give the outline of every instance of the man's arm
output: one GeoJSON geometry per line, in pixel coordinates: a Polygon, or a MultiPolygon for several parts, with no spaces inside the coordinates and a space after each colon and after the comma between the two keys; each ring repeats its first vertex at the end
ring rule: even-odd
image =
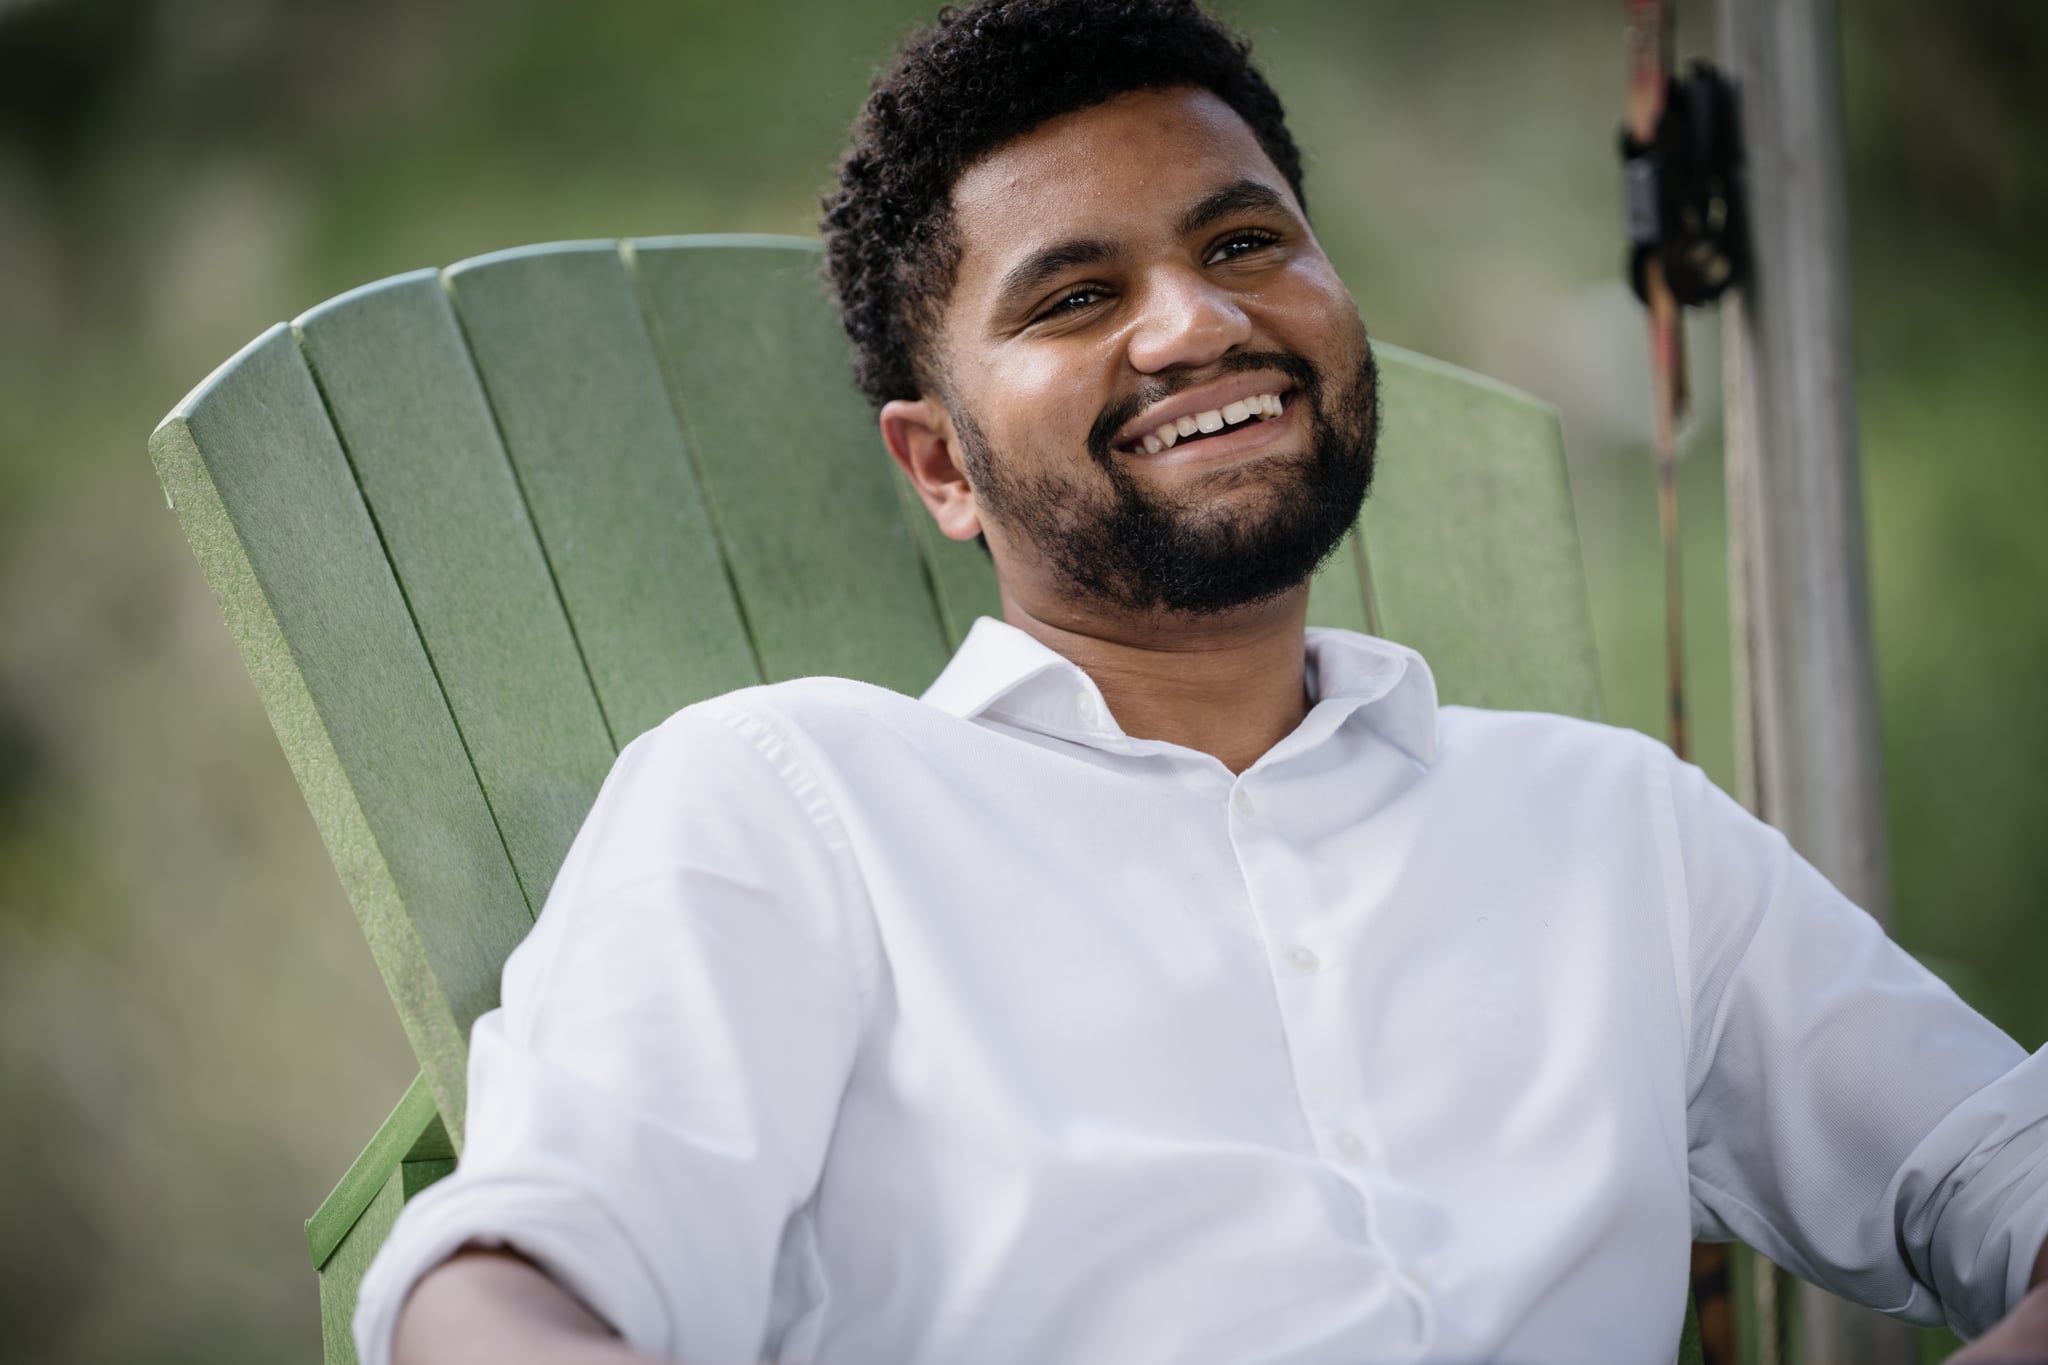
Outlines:
{"type": "Polygon", "coordinates": [[[1713,788],[1698,771],[1664,759],[1674,798],[1690,939],[1680,947],[1694,986],[1689,1159],[1696,1232],[1746,1241],[1792,1271],[1849,1299],[1918,1323],[1946,1321],[1966,1338],[1988,1337],[2040,1284],[2039,1251],[2048,1228],[2048,1050],[2031,1056],[1908,956],[1773,832],[1713,788]]]}
{"type": "Polygon", "coordinates": [[[1991,1365],[1995,1362],[2005,1362],[2009,1365],[2019,1362],[2048,1359],[2048,1241],[2044,1243],[2033,1265],[2029,1293],[2005,1318],[1963,1350],[1950,1358],[1950,1365],[1991,1365]]]}
{"type": "Polygon", "coordinates": [[[600,1318],[538,1267],[511,1251],[471,1247],[462,1250],[421,1279],[401,1312],[394,1346],[393,1365],[642,1365],[649,1359],[629,1349],[600,1318]]]}
{"type": "MultiPolygon", "coordinates": [[[[775,1327],[775,1276],[788,1217],[816,1190],[864,1024],[864,983],[874,953],[844,832],[779,731],[725,703],[682,712],[624,752],[565,861],[533,932],[506,964],[500,1008],[481,1015],[471,1031],[466,1143],[456,1172],[408,1201],[361,1286],[354,1328],[364,1365],[389,1365],[401,1311],[429,1272],[467,1289],[471,1268],[436,1269],[465,1245],[514,1245],[643,1356],[671,1354],[686,1323],[692,1352],[710,1359],[747,1360],[775,1327]]],[[[497,1265],[493,1286],[520,1268],[497,1265]]],[[[455,1314],[457,1343],[472,1330],[455,1314]]]]}

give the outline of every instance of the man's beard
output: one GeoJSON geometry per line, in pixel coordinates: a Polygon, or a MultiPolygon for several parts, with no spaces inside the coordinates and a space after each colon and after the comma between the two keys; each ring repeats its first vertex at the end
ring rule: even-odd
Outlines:
{"type": "Polygon", "coordinates": [[[1362,362],[1341,392],[1329,393],[1315,367],[1297,355],[1275,352],[1225,356],[1224,372],[1278,371],[1294,382],[1289,407],[1307,404],[1309,449],[1300,455],[1256,457],[1216,467],[1176,498],[1147,490],[1131,475],[1124,456],[1113,450],[1114,435],[1145,409],[1175,390],[1151,386],[1105,410],[1090,429],[1087,448],[1109,483],[1106,490],[1047,473],[1020,479],[1006,470],[969,413],[956,405],[954,415],[967,473],[980,505],[1007,530],[1031,542],[1077,595],[1123,614],[1175,613],[1207,616],[1274,599],[1304,582],[1334,553],[1355,521],[1371,483],[1379,425],[1378,374],[1369,344],[1364,346],[1362,362]],[[1202,499],[1256,480],[1265,486],[1266,496],[1231,509],[1202,499]]]}

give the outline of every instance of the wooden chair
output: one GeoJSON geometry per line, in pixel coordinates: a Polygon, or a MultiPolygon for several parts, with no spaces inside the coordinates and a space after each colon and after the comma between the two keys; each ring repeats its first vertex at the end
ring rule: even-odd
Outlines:
{"type": "MultiPolygon", "coordinates": [[[[263,333],[195,389],[153,433],[152,456],[327,843],[421,1064],[420,1076],[307,1225],[329,1362],[354,1360],[348,1325],[360,1277],[406,1199],[450,1170],[463,1137],[466,1038],[473,1019],[496,1003],[502,961],[526,932],[619,747],[681,706],[740,686],[810,674],[843,674],[915,694],[935,677],[976,616],[998,611],[991,566],[979,548],[942,539],[885,457],[822,286],[815,242],[759,236],[560,243],[500,253],[368,284],[263,333]]],[[[1384,433],[1379,484],[1353,537],[1313,584],[1311,620],[1398,638],[1427,654],[1447,701],[1597,715],[1596,661],[1557,418],[1553,410],[1494,382],[1383,344],[1384,433]]]]}

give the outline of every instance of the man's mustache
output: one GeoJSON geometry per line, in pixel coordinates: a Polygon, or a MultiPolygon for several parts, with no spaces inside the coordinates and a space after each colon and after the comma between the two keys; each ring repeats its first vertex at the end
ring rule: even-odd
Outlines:
{"type": "Polygon", "coordinates": [[[1221,374],[1272,370],[1286,375],[1309,402],[1312,412],[1320,413],[1321,380],[1319,370],[1305,358],[1290,352],[1233,352],[1221,358],[1212,370],[1177,377],[1149,379],[1130,395],[1107,406],[1091,426],[1086,442],[1093,461],[1106,470],[1113,466],[1115,459],[1113,444],[1116,434],[1147,408],[1221,374]]]}

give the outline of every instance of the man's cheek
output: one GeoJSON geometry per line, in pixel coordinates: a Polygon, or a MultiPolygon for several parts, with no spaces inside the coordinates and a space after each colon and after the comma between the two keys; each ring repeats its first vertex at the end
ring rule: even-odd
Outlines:
{"type": "Polygon", "coordinates": [[[1081,348],[1058,343],[1025,340],[1003,345],[989,355],[984,365],[990,399],[1008,406],[1021,403],[1038,405],[1077,400],[1100,368],[1099,359],[1081,348]]]}

